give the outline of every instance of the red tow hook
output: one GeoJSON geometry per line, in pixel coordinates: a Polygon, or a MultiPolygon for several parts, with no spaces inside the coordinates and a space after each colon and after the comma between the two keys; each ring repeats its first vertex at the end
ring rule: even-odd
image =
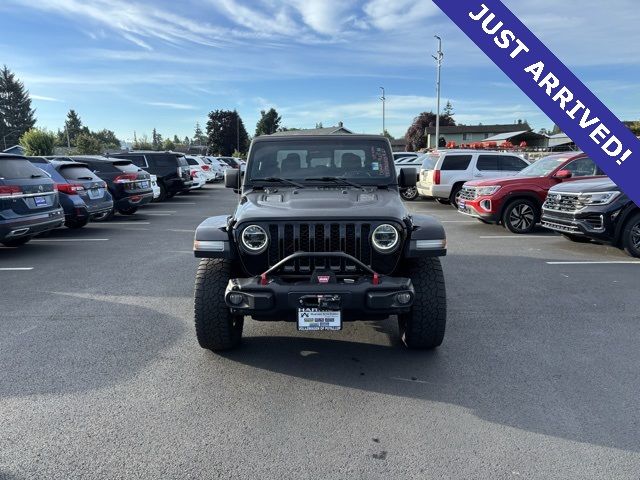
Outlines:
{"type": "Polygon", "coordinates": [[[264,286],[268,284],[268,281],[266,273],[262,273],[260,277],[260,285],[262,285],[264,286]]]}
{"type": "Polygon", "coordinates": [[[375,286],[379,285],[380,281],[380,278],[378,274],[374,272],[372,280],[372,284],[375,286]]]}

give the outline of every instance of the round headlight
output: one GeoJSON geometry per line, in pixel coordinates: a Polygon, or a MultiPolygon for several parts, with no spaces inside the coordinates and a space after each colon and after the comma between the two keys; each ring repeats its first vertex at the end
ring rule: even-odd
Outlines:
{"type": "Polygon", "coordinates": [[[246,250],[252,253],[260,253],[265,249],[268,243],[268,237],[266,231],[261,227],[257,225],[250,225],[244,229],[241,235],[241,241],[246,250]]]}
{"type": "Polygon", "coordinates": [[[391,225],[387,224],[384,224],[376,227],[372,235],[372,242],[375,249],[382,253],[390,253],[397,245],[399,241],[399,233],[397,229],[391,225]]]}

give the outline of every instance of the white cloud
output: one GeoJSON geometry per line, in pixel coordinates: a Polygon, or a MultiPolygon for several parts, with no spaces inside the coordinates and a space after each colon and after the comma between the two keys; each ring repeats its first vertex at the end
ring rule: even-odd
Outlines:
{"type": "Polygon", "coordinates": [[[405,29],[423,21],[427,18],[436,15],[441,10],[430,0],[370,0],[364,5],[363,10],[368,16],[369,22],[376,27],[383,30],[402,28],[405,29]]]}
{"type": "Polygon", "coordinates": [[[32,100],[44,101],[49,102],[60,102],[64,101],[53,97],[31,94],[29,95],[32,100]]]}
{"type": "Polygon", "coordinates": [[[195,110],[198,108],[193,105],[178,103],[164,102],[147,102],[146,105],[165,108],[180,110],[195,110]]]}

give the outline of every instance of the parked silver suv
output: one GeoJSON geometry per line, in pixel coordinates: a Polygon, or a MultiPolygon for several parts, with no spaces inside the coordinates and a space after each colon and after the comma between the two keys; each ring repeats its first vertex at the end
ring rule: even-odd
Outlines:
{"type": "Polygon", "coordinates": [[[492,151],[462,150],[444,150],[430,153],[423,161],[418,180],[417,189],[420,196],[430,197],[441,203],[450,203],[457,208],[459,196],[463,185],[466,181],[509,177],[514,175],[530,164],[516,153],[492,151]]]}

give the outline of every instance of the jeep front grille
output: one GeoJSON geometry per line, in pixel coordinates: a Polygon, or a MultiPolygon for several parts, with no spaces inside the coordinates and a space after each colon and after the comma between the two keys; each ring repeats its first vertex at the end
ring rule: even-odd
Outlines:
{"type": "Polygon", "coordinates": [[[561,212],[574,213],[580,210],[585,206],[579,199],[578,194],[566,193],[554,193],[550,192],[543,206],[544,209],[561,212]]]}
{"type": "MultiPolygon", "coordinates": [[[[394,253],[383,255],[373,249],[370,238],[374,228],[383,222],[374,223],[368,222],[347,222],[343,223],[329,222],[289,222],[279,223],[260,224],[269,234],[269,246],[266,251],[258,255],[248,255],[241,250],[243,264],[249,273],[258,274],[274,265],[284,258],[298,251],[307,252],[345,252],[382,274],[388,274],[393,272],[401,256],[404,239],[404,229],[398,224],[393,224],[401,233],[401,244],[394,253]]],[[[344,259],[336,258],[300,258],[285,266],[282,271],[286,274],[297,274],[304,275],[311,274],[315,268],[329,269],[341,274],[357,273],[358,268],[344,259]]]]}

